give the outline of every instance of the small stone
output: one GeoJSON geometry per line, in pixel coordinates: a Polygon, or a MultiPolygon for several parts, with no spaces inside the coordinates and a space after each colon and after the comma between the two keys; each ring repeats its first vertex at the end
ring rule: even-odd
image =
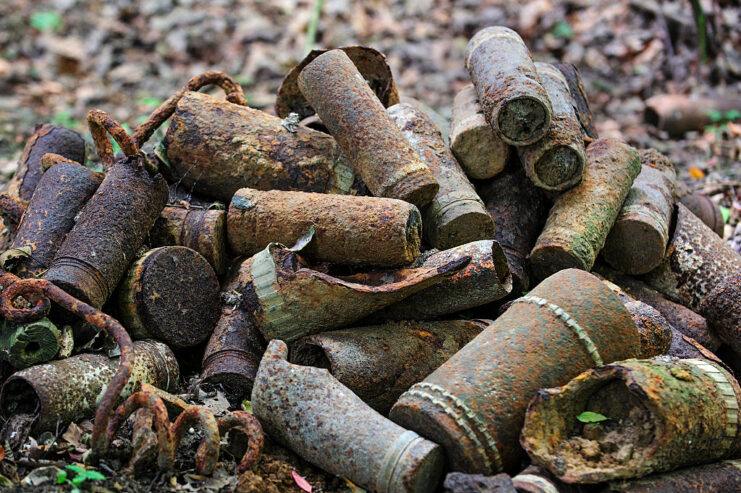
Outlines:
{"type": "Polygon", "coordinates": [[[633,454],[633,447],[630,443],[622,446],[615,455],[615,459],[621,464],[626,462],[632,458],[633,454]]]}

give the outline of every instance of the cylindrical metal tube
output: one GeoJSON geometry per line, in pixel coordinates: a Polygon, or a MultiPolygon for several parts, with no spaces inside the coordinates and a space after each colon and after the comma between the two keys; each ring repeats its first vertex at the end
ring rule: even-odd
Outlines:
{"type": "Polygon", "coordinates": [[[697,311],[705,298],[725,280],[741,271],[741,256],[735,251],[681,203],[677,203],[674,233],[671,238],[664,258],[658,267],[641,278],[659,292],[693,310],[697,311]]]}
{"type": "Polygon", "coordinates": [[[489,325],[491,321],[477,320],[451,320],[430,322],[391,322],[381,325],[339,330],[322,333],[300,339],[291,350],[290,362],[297,364],[329,369],[330,373],[371,407],[381,413],[386,414],[399,396],[415,383],[419,382],[442,364],[489,325]]]}
{"type": "Polygon", "coordinates": [[[431,203],[422,210],[425,238],[429,244],[438,249],[446,249],[478,240],[494,238],[494,224],[478,194],[455,159],[439,131],[431,119],[422,111],[409,104],[402,103],[388,108],[388,113],[412,147],[427,164],[433,176],[439,185],[439,189],[431,203]]]}
{"type": "Polygon", "coordinates": [[[602,255],[607,262],[616,269],[627,274],[635,275],[644,274],[657,267],[663,259],[668,241],[674,203],[674,186],[676,175],[673,165],[665,156],[653,149],[639,150],[641,162],[641,172],[635,180],[616,220],[606,240],[602,255]]]}
{"type": "Polygon", "coordinates": [[[173,245],[188,247],[198,252],[210,263],[217,275],[224,274],[228,266],[229,257],[227,252],[226,231],[226,211],[215,209],[188,208],[177,206],[167,206],[163,210],[149,234],[152,247],[169,246],[173,245]]]}
{"type": "Polygon", "coordinates": [[[551,276],[517,301],[489,327],[429,376],[401,396],[390,412],[390,419],[442,445],[445,450],[450,470],[472,473],[490,474],[503,470],[510,471],[519,464],[523,454],[517,441],[528,403],[538,389],[564,383],[586,369],[609,362],[637,356],[640,348],[639,336],[634,323],[618,297],[595,277],[584,271],[568,269],[551,276]]]}
{"type": "Polygon", "coordinates": [[[683,196],[679,201],[701,220],[705,224],[719,236],[723,238],[724,222],[722,214],[718,205],[705,195],[698,193],[683,196]]]}
{"type": "Polygon", "coordinates": [[[10,248],[31,247],[31,256],[20,260],[15,264],[13,271],[20,277],[38,277],[48,269],[57,251],[67,234],[75,224],[75,217],[95,191],[102,181],[100,176],[81,165],[70,163],[59,163],[48,170],[41,176],[22,218],[10,248]]]}
{"type": "Polygon", "coordinates": [[[636,150],[620,141],[602,139],[594,142],[587,147],[587,165],[581,183],[558,197],[550,211],[544,228],[530,254],[529,262],[535,278],[542,279],[562,269],[577,268],[589,271],[603,245],[635,178],[640,173],[640,160],[636,150]]]}
{"type": "Polygon", "coordinates": [[[588,137],[595,139],[599,138],[597,131],[594,127],[592,115],[589,105],[588,97],[579,72],[576,66],[570,63],[563,63],[557,62],[553,64],[563,75],[567,82],[571,96],[575,106],[576,114],[581,125],[583,133],[588,137]]]}
{"type": "Polygon", "coordinates": [[[530,285],[526,259],[543,227],[548,213],[549,203],[542,190],[536,187],[526,177],[519,163],[512,163],[518,166],[512,166],[500,175],[482,185],[479,190],[489,213],[495,221],[495,239],[501,246],[506,256],[513,279],[513,292],[520,293],[529,289],[530,285]]]}
{"type": "Polygon", "coordinates": [[[583,136],[566,80],[561,72],[551,64],[537,62],[535,66],[540,80],[551,102],[553,114],[547,133],[540,140],[528,145],[517,148],[518,155],[528,177],[538,187],[553,191],[561,191],[571,188],[580,182],[584,173],[586,158],[583,136]]]}
{"type": "Polygon", "coordinates": [[[644,478],[631,481],[618,481],[612,482],[600,493],[725,493],[737,491],[741,491],[741,460],[727,460],[711,464],[682,469],[668,473],[653,475],[644,478]]]}
{"type": "Polygon", "coordinates": [[[104,180],[79,214],[79,218],[59,249],[44,277],[77,298],[97,308],[101,308],[113,291],[146,238],[147,234],[167,202],[168,192],[166,182],[159,173],[151,175],[143,163],[144,156],[136,155],[117,162],[107,173],[104,180]]]}
{"type": "Polygon", "coordinates": [[[741,354],[741,270],[735,274],[724,280],[701,302],[699,309],[700,313],[705,316],[708,322],[716,334],[738,354],[741,354]]]}
{"type": "Polygon", "coordinates": [[[372,409],[325,370],[290,364],[286,361],[288,349],[282,341],[275,340],[270,342],[261,362],[251,399],[254,413],[270,436],[308,461],[334,474],[346,477],[361,487],[380,493],[423,493],[435,490],[443,470],[443,455],[438,445],[422,438],[414,432],[403,429],[372,409]]]}
{"type": "Polygon", "coordinates": [[[313,226],[315,231],[312,241],[302,250],[302,254],[315,261],[325,261],[341,264],[370,265],[384,267],[394,267],[411,263],[419,256],[422,230],[422,220],[419,210],[410,203],[395,199],[281,191],[264,191],[245,188],[238,190],[231,201],[227,218],[227,236],[231,249],[238,254],[250,256],[262,251],[271,241],[292,245],[313,226]]]}
{"type": "Polygon", "coordinates": [[[454,99],[450,127],[450,149],[465,172],[471,179],[484,179],[493,177],[502,171],[506,166],[510,153],[510,146],[502,140],[501,136],[495,132],[485,119],[473,85],[467,85],[457,93],[454,99]]]}
{"type": "Polygon", "coordinates": [[[464,257],[470,257],[471,261],[458,273],[371,315],[371,320],[426,320],[487,304],[505,297],[512,291],[512,279],[507,263],[507,259],[499,244],[493,240],[481,240],[429,255],[420,266],[427,268],[439,267],[464,257]]]}
{"type": "Polygon", "coordinates": [[[331,136],[305,127],[296,127],[294,132],[283,126],[281,119],[262,111],[226,102],[202,93],[187,92],[178,103],[163,141],[166,151],[162,172],[171,182],[179,182],[191,190],[227,203],[239,188],[250,187],[265,190],[295,190],[313,192],[351,194],[354,187],[360,186],[348,162],[331,136]]]}
{"type": "Polygon", "coordinates": [[[3,344],[8,363],[17,370],[23,369],[40,363],[44,363],[54,359],[61,347],[62,333],[47,317],[39,320],[12,327],[4,328],[10,332],[3,335],[3,344]]]}
{"type": "Polygon", "coordinates": [[[385,109],[346,54],[336,48],[320,55],[305,67],[299,75],[298,82],[300,90],[313,107],[363,180],[373,195],[401,199],[421,207],[430,203],[437,193],[439,187],[428,167],[406,140],[401,132],[391,120],[385,109]]]}
{"type": "Polygon", "coordinates": [[[741,448],[739,437],[738,413],[741,390],[734,377],[720,365],[704,360],[663,357],[649,360],[629,360],[596,368],[583,373],[562,387],[538,391],[530,404],[522,431],[521,443],[535,463],[547,468],[560,479],[568,483],[596,483],[617,479],[641,477],[654,472],[662,472],[685,466],[704,463],[735,456],[741,448]],[[582,425],[577,419],[586,411],[602,414],[609,420],[600,425],[582,425]]]}
{"type": "Polygon", "coordinates": [[[219,316],[219,283],[215,273],[208,262],[196,251],[180,246],[167,246],[150,250],[133,263],[119,286],[117,294],[117,307],[120,320],[134,339],[157,339],[176,349],[195,346],[206,339],[211,333],[219,316]]]}
{"type": "Polygon", "coordinates": [[[650,358],[656,356],[667,354],[671,346],[673,335],[673,329],[663,316],[654,308],[647,304],[637,300],[624,303],[625,307],[629,312],[638,330],[640,337],[640,344],[641,348],[639,358],[650,358]]]}
{"type": "Polygon", "coordinates": [[[503,26],[493,26],[482,29],[469,41],[466,52],[466,66],[476,90],[485,117],[493,129],[499,133],[504,141],[510,144],[520,146],[533,143],[544,137],[551,124],[552,108],[547,94],[541,83],[531,56],[524,42],[516,32],[503,26]]]}
{"type": "MultiPolygon", "coordinates": [[[[118,358],[110,358],[101,354],[83,354],[22,370],[7,379],[0,392],[0,411],[5,418],[19,414],[37,414],[33,428],[36,432],[53,431],[58,427],[87,418],[92,418],[105,388],[115,373],[118,366],[118,358]]],[[[173,392],[179,381],[179,368],[173,352],[164,344],[153,341],[136,341],[134,345],[135,358],[131,376],[121,395],[121,401],[129,396],[142,381],[173,392]]]]}

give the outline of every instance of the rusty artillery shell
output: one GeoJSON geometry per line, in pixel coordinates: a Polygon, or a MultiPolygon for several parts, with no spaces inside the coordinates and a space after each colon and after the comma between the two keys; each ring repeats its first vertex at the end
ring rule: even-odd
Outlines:
{"type": "Polygon", "coordinates": [[[505,297],[512,291],[512,279],[507,263],[507,259],[498,243],[493,240],[481,240],[429,255],[420,266],[427,268],[441,267],[451,262],[467,257],[472,258],[467,266],[455,274],[429,287],[371,315],[372,320],[426,320],[487,304],[505,297]]]}
{"type": "Polygon", "coordinates": [[[440,132],[431,119],[422,111],[407,103],[402,103],[388,108],[389,114],[412,147],[427,164],[433,176],[439,185],[439,189],[431,203],[422,210],[425,238],[436,249],[447,249],[477,240],[494,238],[494,224],[477,192],[450,151],[440,132]]]}
{"type": "Polygon", "coordinates": [[[283,126],[281,119],[258,110],[230,103],[196,92],[187,92],[178,103],[163,142],[166,152],[163,174],[172,182],[180,182],[190,190],[227,203],[238,189],[248,187],[264,190],[291,190],[328,193],[351,194],[354,187],[360,186],[349,164],[332,137],[324,133],[303,127],[296,127],[294,132],[283,126]]]}
{"type": "Polygon", "coordinates": [[[8,363],[17,370],[25,368],[54,359],[60,349],[62,342],[62,333],[47,317],[36,321],[30,322],[14,327],[9,327],[10,334],[4,335],[3,345],[8,363]]]}
{"type": "Polygon", "coordinates": [[[698,492],[709,493],[724,493],[736,491],[741,491],[741,460],[727,460],[711,464],[682,469],[667,473],[653,475],[640,479],[629,481],[619,481],[611,482],[601,493],[694,493],[698,492]]]}
{"type": "Polygon", "coordinates": [[[561,191],[571,188],[580,182],[584,173],[586,158],[582,132],[566,80],[561,72],[552,65],[545,63],[535,63],[539,77],[552,105],[553,115],[547,133],[542,138],[535,142],[517,149],[520,160],[529,179],[538,187],[553,191],[561,191]]]}
{"type": "MultiPolygon", "coordinates": [[[[39,414],[33,426],[36,432],[53,431],[58,427],[87,418],[92,418],[106,386],[116,372],[119,358],[110,358],[101,354],[82,354],[68,358],[25,369],[15,373],[5,382],[0,393],[0,411],[5,418],[18,414],[39,414]]],[[[121,401],[133,393],[140,381],[171,391],[175,391],[179,378],[179,368],[173,352],[164,344],[154,341],[136,341],[134,345],[135,358],[131,376],[121,395],[121,401]]]]}
{"type": "Polygon", "coordinates": [[[724,228],[724,221],[719,206],[703,194],[695,193],[680,198],[680,202],[686,207],[719,236],[723,238],[724,228]]]}
{"type": "Polygon", "coordinates": [[[450,149],[465,172],[471,179],[484,179],[493,177],[502,171],[506,166],[510,153],[510,146],[502,140],[501,136],[495,132],[485,119],[473,85],[467,85],[457,93],[454,99],[450,127],[450,149]]]}
{"type": "Polygon", "coordinates": [[[251,256],[262,250],[272,241],[292,245],[313,226],[315,230],[314,238],[301,252],[314,261],[324,261],[342,264],[369,265],[384,267],[394,267],[411,263],[419,256],[422,230],[422,220],[419,210],[410,203],[394,199],[370,197],[359,197],[312,193],[281,191],[265,191],[243,188],[238,191],[232,199],[227,217],[227,236],[231,249],[238,254],[251,256]]]}
{"type": "Polygon", "coordinates": [[[735,251],[681,203],[676,203],[675,227],[664,258],[658,267],[641,278],[659,292],[693,310],[697,311],[705,298],[725,280],[741,271],[741,256],[735,251]]]}
{"type": "Polygon", "coordinates": [[[391,322],[381,325],[339,330],[322,333],[300,339],[291,350],[290,362],[297,364],[329,369],[330,373],[371,407],[381,413],[386,414],[399,396],[412,385],[422,380],[488,326],[489,321],[475,320],[453,320],[428,322],[391,322]]]}
{"type": "Polygon", "coordinates": [[[229,399],[239,402],[244,398],[249,398],[260,361],[267,345],[252,318],[249,302],[254,299],[254,287],[252,283],[252,258],[234,265],[227,275],[223,288],[221,314],[204,353],[202,364],[201,378],[203,382],[223,386],[229,399]]]}
{"type": "Polygon", "coordinates": [[[332,473],[349,479],[360,487],[379,493],[427,492],[434,491],[442,473],[444,459],[440,448],[435,444],[395,424],[375,411],[323,369],[294,365],[287,362],[288,349],[282,341],[272,340],[260,364],[251,399],[254,413],[270,436],[305,459],[332,473]]]}
{"type": "Polygon", "coordinates": [[[147,234],[167,202],[168,192],[166,182],[158,172],[152,176],[143,163],[144,157],[139,154],[117,162],[107,173],[102,183],[80,212],[78,220],[62,244],[44,277],[80,300],[98,308],[108,299],[144,241],[147,234]]]}
{"type": "Polygon", "coordinates": [[[10,248],[31,247],[31,256],[19,260],[13,270],[19,277],[37,277],[43,274],[50,265],[65,237],[75,224],[75,217],[102,182],[97,174],[78,164],[68,163],[59,163],[48,170],[40,178],[22,218],[10,248]]]}
{"type": "Polygon", "coordinates": [[[639,356],[641,358],[649,358],[660,355],[667,354],[671,346],[673,335],[673,328],[657,310],[649,305],[637,300],[624,303],[625,307],[631,315],[640,335],[640,342],[641,350],[639,356]]]}
{"type": "Polygon", "coordinates": [[[300,257],[293,251],[279,244],[271,244],[251,259],[252,291],[243,293],[248,299],[244,301],[250,308],[256,324],[266,340],[279,339],[290,342],[301,337],[329,330],[345,327],[375,312],[439,282],[464,268],[472,258],[468,256],[459,257],[442,266],[426,267],[378,272],[359,281],[349,281],[322,273],[302,264],[300,257]]]}
{"type": "Polygon", "coordinates": [[[30,200],[34,191],[42,176],[43,172],[41,164],[42,157],[48,153],[58,154],[78,163],[85,163],[85,142],[79,133],[56,125],[44,124],[36,128],[34,133],[27,142],[20,159],[17,170],[8,183],[5,189],[9,196],[19,199],[24,202],[30,200]]]}
{"type": "Polygon", "coordinates": [[[529,263],[535,278],[542,279],[557,271],[567,268],[577,268],[589,271],[602,247],[635,178],[640,173],[640,161],[637,151],[623,142],[602,139],[594,142],[587,147],[587,165],[581,183],[558,197],[551,209],[544,228],[530,254],[529,263]]]}
{"type": "Polygon", "coordinates": [[[561,480],[570,483],[595,483],[617,479],[641,477],[654,472],[662,472],[685,466],[706,463],[733,456],[741,449],[741,441],[738,437],[738,416],[740,389],[734,377],[720,365],[704,360],[661,357],[655,359],[622,361],[586,371],[562,387],[538,391],[530,404],[522,433],[521,443],[535,463],[548,469],[561,480]],[[610,419],[602,426],[584,426],[576,419],[585,411],[597,412],[610,419]]]}
{"type": "Polygon", "coordinates": [[[373,195],[401,199],[421,207],[431,202],[437,193],[439,187],[428,167],[407,141],[401,132],[391,120],[385,109],[346,54],[336,48],[318,56],[301,71],[298,80],[300,90],[311,104],[373,195]]]}
{"type": "Polygon", "coordinates": [[[569,269],[553,275],[534,288],[527,296],[520,298],[488,328],[425,379],[401,396],[390,412],[392,420],[438,443],[445,449],[449,470],[485,474],[511,470],[518,465],[522,454],[517,440],[529,400],[538,389],[567,381],[586,369],[613,361],[637,356],[640,348],[638,332],[620,299],[595,277],[584,271],[569,269]]]}
{"type": "Polygon", "coordinates": [[[513,292],[518,293],[529,289],[530,281],[525,260],[532,249],[546,219],[548,212],[549,204],[542,190],[536,187],[526,177],[519,164],[511,167],[500,175],[482,185],[479,191],[489,213],[495,221],[495,239],[501,246],[506,256],[513,279],[513,292]]]}
{"type": "Polygon", "coordinates": [[[195,346],[206,339],[212,332],[219,316],[219,283],[215,273],[204,257],[190,248],[179,246],[166,246],[150,250],[133,263],[120,285],[117,295],[119,319],[134,339],[157,339],[176,349],[195,346]]]}
{"type": "Polygon", "coordinates": [[[676,175],[673,165],[665,156],[653,149],[639,150],[641,162],[641,172],[635,180],[616,220],[606,240],[602,255],[609,264],[619,271],[633,275],[645,274],[658,266],[663,258],[666,250],[674,205],[674,186],[676,175]]]}
{"type": "Polygon", "coordinates": [[[167,206],[163,210],[149,233],[149,237],[153,247],[168,246],[182,246],[190,248],[196,251],[206,259],[218,275],[224,274],[228,266],[229,257],[227,252],[226,231],[226,211],[215,209],[206,209],[175,206],[167,206]]]}
{"type": "Polygon", "coordinates": [[[597,131],[594,127],[592,115],[589,105],[588,97],[578,70],[576,66],[570,63],[562,63],[558,62],[553,64],[562,74],[566,79],[571,96],[574,103],[575,111],[585,136],[595,139],[599,138],[597,131]]]}
{"type": "Polygon", "coordinates": [[[504,141],[513,145],[520,146],[534,143],[545,136],[551,124],[552,110],[548,95],[541,82],[530,54],[524,42],[516,32],[503,26],[493,26],[482,29],[469,41],[466,52],[466,66],[478,95],[478,100],[482,107],[484,115],[493,129],[499,133],[504,141]]]}
{"type": "Polygon", "coordinates": [[[741,270],[721,282],[702,302],[699,308],[700,313],[705,316],[715,333],[738,354],[741,354],[741,270]]]}

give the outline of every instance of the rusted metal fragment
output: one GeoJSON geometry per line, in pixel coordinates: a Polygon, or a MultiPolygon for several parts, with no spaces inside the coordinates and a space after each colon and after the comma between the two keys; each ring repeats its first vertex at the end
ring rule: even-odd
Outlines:
{"type": "Polygon", "coordinates": [[[634,180],[640,171],[640,160],[636,150],[621,141],[602,139],[594,142],[587,147],[587,165],[581,183],[558,197],[550,211],[544,228],[530,254],[529,262],[533,275],[539,280],[565,268],[577,268],[590,271],[617,217],[634,180]]]}
{"type": "Polygon", "coordinates": [[[562,191],[571,188],[580,182],[584,173],[586,157],[581,129],[566,80],[560,71],[551,64],[536,62],[535,66],[540,80],[552,105],[552,118],[547,133],[540,139],[528,145],[516,148],[527,177],[538,187],[552,191],[562,191]]]}
{"type": "Polygon", "coordinates": [[[672,341],[667,355],[678,358],[689,358],[706,359],[721,365],[725,365],[725,362],[704,346],[694,339],[675,329],[672,332],[672,341]]]}
{"type": "Polygon", "coordinates": [[[432,202],[423,209],[423,218],[425,238],[429,244],[438,249],[447,249],[477,240],[490,239],[494,237],[494,224],[478,194],[453,156],[440,131],[429,117],[422,111],[409,104],[403,103],[388,108],[388,113],[412,147],[427,164],[433,176],[439,185],[439,189],[432,202]]]}
{"type": "Polygon", "coordinates": [[[513,477],[512,481],[518,493],[594,493],[594,488],[590,485],[581,485],[577,484],[573,485],[563,483],[557,479],[547,470],[532,464],[513,477]]]}
{"type": "Polygon", "coordinates": [[[658,266],[665,254],[673,212],[676,175],[673,165],[666,156],[653,149],[639,150],[641,162],[641,172],[635,180],[616,220],[606,240],[602,255],[609,264],[619,271],[633,275],[645,274],[658,266]]]}
{"type": "Polygon", "coordinates": [[[569,269],[553,275],[534,288],[527,296],[520,298],[488,328],[425,379],[401,396],[390,412],[390,419],[440,444],[446,451],[448,470],[489,475],[503,470],[511,471],[519,465],[523,455],[517,440],[531,396],[539,389],[564,383],[586,369],[609,362],[638,356],[640,348],[639,335],[630,315],[617,296],[595,277],[584,271],[569,269]]]}
{"type": "Polygon", "coordinates": [[[254,412],[270,436],[308,461],[332,473],[349,479],[360,487],[381,493],[424,492],[434,491],[442,474],[443,454],[437,445],[393,423],[375,411],[323,369],[294,365],[287,362],[288,349],[282,341],[272,340],[261,362],[251,399],[254,412]]]}
{"type": "Polygon", "coordinates": [[[518,166],[511,166],[505,172],[480,186],[479,191],[488,211],[495,223],[495,239],[501,246],[506,256],[513,279],[513,292],[520,293],[527,290],[531,284],[525,259],[532,249],[548,215],[549,203],[542,190],[536,187],[526,177],[519,163],[512,163],[518,166]]]}
{"type": "Polygon", "coordinates": [[[20,277],[38,277],[48,269],[58,249],[75,223],[75,217],[99,186],[102,180],[97,174],[78,164],[66,163],[59,163],[48,170],[41,176],[18,227],[17,231],[10,248],[31,248],[31,255],[15,263],[12,270],[20,277]]]}
{"type": "MultiPolygon", "coordinates": [[[[35,432],[54,431],[58,425],[65,426],[71,422],[93,417],[106,387],[114,375],[119,364],[119,358],[112,358],[99,354],[81,354],[70,358],[28,368],[15,373],[5,382],[0,393],[0,410],[5,418],[21,413],[38,414],[34,426],[35,432]]],[[[179,369],[174,354],[166,345],[153,341],[139,341],[134,344],[134,357],[130,379],[119,396],[123,399],[130,395],[140,381],[174,390],[179,380],[179,369]]]]}
{"type": "Polygon", "coordinates": [[[399,396],[412,385],[422,380],[488,326],[491,321],[475,320],[452,320],[429,322],[391,322],[381,325],[331,331],[302,338],[292,347],[290,361],[296,364],[328,369],[330,373],[371,407],[381,413],[386,414],[399,396]]]}
{"type": "Polygon", "coordinates": [[[629,360],[586,371],[562,387],[538,391],[530,404],[522,433],[521,443],[535,463],[547,468],[561,480],[570,483],[596,483],[618,479],[638,478],[651,473],[668,471],[680,467],[711,462],[736,455],[741,447],[739,437],[738,412],[741,390],[735,378],[721,366],[705,360],[661,357],[649,360],[629,360]],[[576,418],[584,411],[596,412],[610,419],[601,425],[580,423],[576,418]]]}
{"type": "Polygon", "coordinates": [[[443,493],[477,493],[481,492],[494,493],[517,493],[512,480],[508,475],[503,473],[493,476],[485,476],[477,474],[467,474],[456,472],[446,474],[443,486],[443,493]]]}
{"type": "Polygon", "coordinates": [[[437,193],[439,187],[428,167],[407,141],[401,132],[392,121],[381,103],[373,93],[349,58],[343,51],[335,49],[320,55],[306,66],[299,75],[298,84],[302,93],[311,104],[373,195],[404,200],[420,207],[429,204],[437,193]]]}
{"type": "Polygon", "coordinates": [[[263,448],[264,438],[262,427],[256,417],[249,413],[244,411],[232,411],[232,412],[218,419],[217,423],[219,432],[222,439],[228,432],[240,432],[246,436],[247,440],[246,450],[237,468],[237,473],[242,473],[251,468],[258,460],[263,448]]]}
{"type": "Polygon", "coordinates": [[[699,311],[707,320],[714,332],[738,354],[741,354],[741,270],[722,281],[718,285],[700,304],[699,311]]]}
{"type": "Polygon", "coordinates": [[[270,244],[267,248],[251,258],[252,290],[243,292],[256,325],[267,340],[276,338],[289,342],[308,335],[347,326],[377,311],[454,275],[469,264],[470,256],[458,257],[442,265],[390,271],[381,271],[367,277],[361,282],[351,282],[317,271],[304,264],[295,252],[279,244],[270,244]]]}
{"type": "Polygon", "coordinates": [[[510,153],[510,146],[502,140],[501,136],[495,132],[485,119],[478,101],[475,88],[471,85],[467,85],[457,93],[454,99],[450,127],[450,149],[465,172],[471,179],[484,179],[493,177],[502,171],[507,163],[510,153]]]}
{"type": "Polygon", "coordinates": [[[604,489],[602,493],[693,493],[697,492],[710,493],[725,493],[735,491],[741,491],[741,460],[728,460],[711,464],[678,470],[668,473],[653,475],[644,478],[631,481],[612,482],[604,489]]]}
{"type": "Polygon", "coordinates": [[[163,142],[166,153],[165,166],[161,169],[169,181],[182,183],[187,189],[227,203],[238,189],[248,187],[264,190],[289,190],[328,193],[350,194],[361,186],[350,165],[331,136],[299,125],[293,133],[282,125],[281,119],[258,110],[225,102],[211,96],[189,91],[179,101],[163,142]]]}
{"type": "Polygon", "coordinates": [[[62,345],[62,332],[47,317],[37,321],[29,322],[13,327],[2,329],[5,333],[1,335],[3,350],[8,362],[14,369],[19,370],[41,363],[48,362],[56,357],[62,345]]]}
{"type": "Polygon", "coordinates": [[[551,124],[552,108],[546,91],[542,85],[531,56],[524,42],[516,32],[503,26],[493,26],[482,29],[469,41],[466,53],[466,66],[477,93],[485,117],[493,129],[499,133],[504,141],[510,144],[520,146],[534,143],[545,136],[551,124]]]}
{"type": "Polygon", "coordinates": [[[592,113],[590,109],[587,93],[583,85],[582,79],[576,66],[570,63],[563,63],[557,62],[553,64],[563,75],[566,79],[573,102],[575,110],[583,132],[585,136],[595,139],[599,138],[597,131],[593,124],[592,113]]]}
{"type": "Polygon", "coordinates": [[[625,307],[629,312],[639,332],[641,348],[639,358],[650,358],[656,356],[667,354],[671,346],[673,333],[673,328],[657,310],[649,305],[637,300],[624,303],[625,307]]]}
{"type": "Polygon", "coordinates": [[[223,284],[221,314],[204,353],[202,364],[201,376],[202,382],[221,386],[231,402],[239,402],[250,395],[261,357],[264,352],[266,344],[252,317],[253,303],[255,298],[252,271],[253,258],[250,258],[233,266],[223,284]]]}
{"type": "Polygon", "coordinates": [[[441,267],[449,263],[465,257],[472,258],[467,266],[453,275],[423,290],[371,315],[372,320],[426,320],[487,304],[505,297],[512,291],[512,279],[504,252],[495,240],[480,240],[440,252],[432,253],[421,263],[421,267],[428,268],[441,267]]]}
{"type": "Polygon", "coordinates": [[[659,292],[693,310],[697,311],[705,298],[725,280],[741,272],[741,256],[735,251],[681,203],[676,203],[675,228],[663,260],[657,268],[642,277],[644,281],[659,292]]]}
{"type": "MultiPolygon", "coordinates": [[[[346,46],[337,48],[346,54],[357,68],[361,75],[381,102],[385,108],[399,103],[399,95],[394,81],[392,72],[387,62],[384,54],[369,46],[346,46]]],[[[301,119],[314,115],[315,111],[299,89],[298,82],[299,75],[306,66],[320,55],[330,50],[324,49],[310,51],[302,61],[291,69],[284,78],[276,96],[275,113],[282,118],[288,117],[290,113],[297,113],[301,119]]]]}
{"type": "Polygon", "coordinates": [[[119,286],[116,299],[119,318],[135,339],[152,338],[163,342],[176,349],[194,346],[202,342],[211,334],[219,316],[219,283],[215,273],[204,257],[190,248],[179,246],[167,246],[150,250],[134,262],[119,286]]]}
{"type": "Polygon", "coordinates": [[[238,190],[231,201],[227,218],[227,235],[230,247],[236,254],[252,256],[262,250],[272,241],[292,245],[313,226],[315,232],[313,240],[302,250],[302,254],[314,261],[324,261],[343,264],[389,267],[395,267],[411,263],[419,256],[422,231],[422,218],[418,209],[410,203],[395,199],[371,197],[359,197],[312,193],[281,191],[264,191],[245,188],[238,190]]]}
{"type": "Polygon", "coordinates": [[[173,450],[176,452],[185,433],[188,429],[197,425],[203,435],[203,439],[197,450],[195,460],[197,474],[210,475],[214,470],[219,457],[220,438],[217,420],[212,413],[203,407],[197,406],[190,406],[180,414],[171,428],[171,433],[173,444],[173,450]]]}
{"type": "Polygon", "coordinates": [[[172,245],[188,247],[196,251],[206,259],[218,275],[224,274],[228,266],[229,256],[227,252],[226,231],[226,211],[217,209],[208,209],[184,207],[179,205],[174,205],[165,207],[149,233],[150,242],[152,247],[168,246],[172,245]]]}
{"type": "Polygon", "coordinates": [[[697,193],[683,196],[679,201],[701,220],[705,224],[719,236],[722,238],[724,231],[724,221],[719,206],[703,194],[697,193]]]}

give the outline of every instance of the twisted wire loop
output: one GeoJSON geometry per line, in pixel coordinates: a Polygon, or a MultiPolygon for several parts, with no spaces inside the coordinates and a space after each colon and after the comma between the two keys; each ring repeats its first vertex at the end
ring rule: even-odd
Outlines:
{"type": "Polygon", "coordinates": [[[115,158],[112,146],[108,136],[109,135],[117,142],[124,154],[128,157],[137,155],[139,152],[139,147],[136,142],[117,121],[108,114],[101,110],[95,109],[89,111],[87,116],[88,124],[99,158],[100,157],[104,170],[108,171],[112,168],[115,162],[115,158]]]}

